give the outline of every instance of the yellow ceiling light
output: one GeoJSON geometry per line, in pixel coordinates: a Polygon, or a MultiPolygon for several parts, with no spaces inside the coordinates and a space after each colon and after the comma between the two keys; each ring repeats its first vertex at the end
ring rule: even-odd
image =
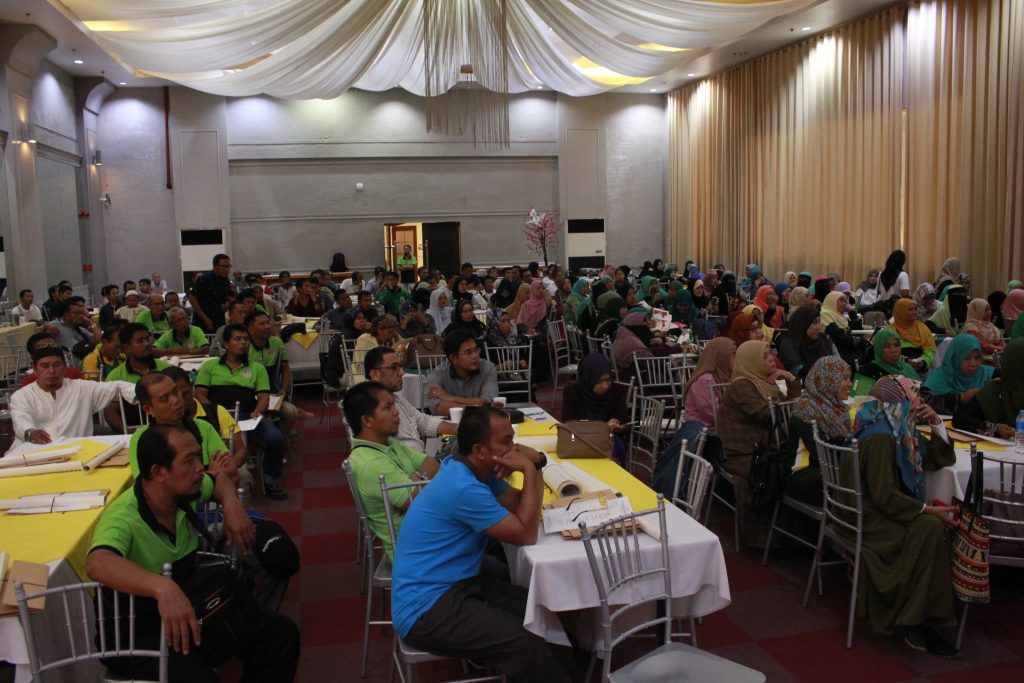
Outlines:
{"type": "Polygon", "coordinates": [[[649,80],[654,77],[633,77],[620,74],[597,64],[585,57],[581,57],[572,63],[575,68],[592,80],[600,84],[615,86],[641,84],[649,80]]]}
{"type": "Polygon", "coordinates": [[[666,52],[682,52],[688,50],[688,48],[680,48],[662,45],[655,43],[645,43],[637,45],[637,47],[655,51],[666,52]]]}
{"type": "Polygon", "coordinates": [[[123,32],[141,30],[145,30],[146,26],[136,22],[124,21],[84,21],[83,23],[90,31],[99,33],[108,32],[123,32]]]}

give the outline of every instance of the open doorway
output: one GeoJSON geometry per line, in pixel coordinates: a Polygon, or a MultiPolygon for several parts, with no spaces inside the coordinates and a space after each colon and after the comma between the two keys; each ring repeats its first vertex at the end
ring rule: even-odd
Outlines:
{"type": "Polygon", "coordinates": [[[408,223],[385,224],[384,249],[385,262],[389,269],[397,269],[398,260],[403,256],[405,246],[409,244],[411,253],[416,259],[417,265],[440,269],[446,275],[460,270],[461,262],[460,222],[442,222],[430,223],[408,222],[408,223]]]}

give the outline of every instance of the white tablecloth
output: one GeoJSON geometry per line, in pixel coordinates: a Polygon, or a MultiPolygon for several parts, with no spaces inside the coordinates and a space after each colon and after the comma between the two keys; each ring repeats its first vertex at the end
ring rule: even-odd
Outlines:
{"type": "MultiPolygon", "coordinates": [[[[936,499],[951,503],[954,498],[962,500],[971,473],[970,450],[957,448],[956,453],[956,464],[934,472],[925,472],[925,500],[929,502],[936,499]]],[[[998,489],[1000,481],[1000,464],[986,458],[983,474],[984,486],[988,489],[998,489]]],[[[1010,461],[1015,461],[1013,451],[997,451],[986,453],[990,457],[1010,461]]],[[[1024,460],[1020,460],[1016,470],[1016,481],[1018,488],[1024,483],[1024,460]]],[[[1005,471],[1008,485],[1011,474],[1009,466],[1005,471]]],[[[979,450],[985,452],[984,444],[979,444],[979,450]]]]}

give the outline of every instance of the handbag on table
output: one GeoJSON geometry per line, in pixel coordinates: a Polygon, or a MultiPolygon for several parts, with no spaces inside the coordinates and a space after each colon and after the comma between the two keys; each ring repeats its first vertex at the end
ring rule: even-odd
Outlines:
{"type": "Polygon", "coordinates": [[[610,427],[604,421],[572,420],[557,425],[557,440],[556,451],[559,457],[564,459],[579,458],[611,458],[613,451],[613,437],[610,427]]]}

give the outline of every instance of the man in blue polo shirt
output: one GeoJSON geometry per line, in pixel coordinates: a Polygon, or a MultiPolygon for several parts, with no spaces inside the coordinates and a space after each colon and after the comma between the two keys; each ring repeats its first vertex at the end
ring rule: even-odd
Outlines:
{"type": "Polygon", "coordinates": [[[448,457],[429,485],[414,499],[406,515],[395,550],[392,590],[392,616],[395,629],[409,645],[443,656],[462,657],[492,665],[512,682],[563,682],[571,680],[543,640],[523,627],[527,590],[481,573],[485,553],[491,540],[529,546],[537,540],[543,484],[540,470],[547,461],[541,453],[513,443],[514,432],[506,414],[496,409],[485,407],[467,409],[460,423],[458,433],[459,454],[448,457]],[[524,480],[522,491],[511,488],[498,476],[512,471],[522,472],[524,480]]]}

